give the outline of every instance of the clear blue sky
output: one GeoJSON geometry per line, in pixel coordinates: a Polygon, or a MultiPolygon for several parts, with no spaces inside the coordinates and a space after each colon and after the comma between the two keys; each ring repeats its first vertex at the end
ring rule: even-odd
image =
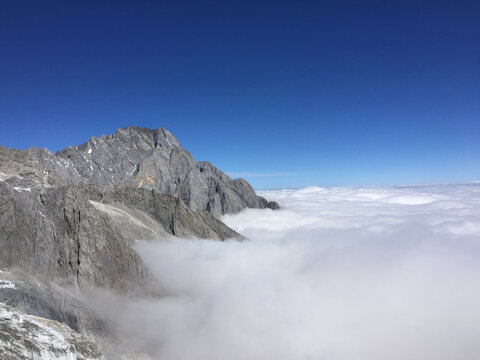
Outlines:
{"type": "Polygon", "coordinates": [[[480,180],[480,2],[476,1],[205,1],[44,1],[0,0],[0,146],[23,148],[31,145],[56,151],[66,146],[85,142],[90,136],[113,133],[116,128],[132,125],[154,128],[162,126],[171,131],[197,160],[207,160],[232,175],[243,175],[257,188],[293,187],[311,185],[345,185],[459,182],[480,180]]]}

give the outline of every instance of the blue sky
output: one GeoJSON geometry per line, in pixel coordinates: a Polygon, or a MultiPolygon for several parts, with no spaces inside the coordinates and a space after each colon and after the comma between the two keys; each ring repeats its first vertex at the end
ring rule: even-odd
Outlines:
{"type": "Polygon", "coordinates": [[[313,185],[358,185],[458,182],[480,180],[480,3],[459,1],[288,1],[176,1],[168,2],[146,1],[25,1],[2,0],[0,6],[0,145],[21,148],[30,146],[45,147],[55,151],[66,146],[85,142],[90,136],[113,133],[116,128],[132,125],[154,128],[162,126],[171,131],[197,160],[208,160],[229,174],[245,176],[256,188],[295,187],[313,185]]]}

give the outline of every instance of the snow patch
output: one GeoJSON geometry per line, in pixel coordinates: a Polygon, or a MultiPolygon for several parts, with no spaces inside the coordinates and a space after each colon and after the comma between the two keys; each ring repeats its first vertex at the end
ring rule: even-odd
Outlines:
{"type": "Polygon", "coordinates": [[[21,192],[24,191],[31,192],[31,188],[19,187],[14,187],[13,186],[14,190],[21,192]]]}
{"type": "Polygon", "coordinates": [[[0,280],[0,289],[6,289],[4,288],[12,289],[16,288],[16,286],[14,282],[7,280],[0,280]]]}

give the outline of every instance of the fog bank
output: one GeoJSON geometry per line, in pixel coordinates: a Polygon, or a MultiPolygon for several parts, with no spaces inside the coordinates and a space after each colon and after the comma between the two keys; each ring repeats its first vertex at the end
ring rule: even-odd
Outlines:
{"type": "Polygon", "coordinates": [[[224,222],[250,239],[244,242],[173,239],[167,242],[139,243],[136,248],[158,277],[169,295],[160,301],[130,304],[114,317],[117,325],[130,335],[131,342],[160,359],[313,359],[340,360],[363,359],[375,360],[394,359],[472,359],[480,357],[480,279],[480,184],[448,186],[343,188],[311,188],[262,192],[263,197],[280,202],[282,209],[278,211],[249,209],[239,214],[224,216],[224,222]]]}

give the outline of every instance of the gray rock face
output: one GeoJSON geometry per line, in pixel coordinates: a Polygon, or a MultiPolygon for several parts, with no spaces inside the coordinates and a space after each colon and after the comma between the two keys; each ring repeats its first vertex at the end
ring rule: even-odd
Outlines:
{"type": "Polygon", "coordinates": [[[243,237],[225,225],[224,223],[205,212],[199,211],[194,211],[187,207],[183,201],[170,195],[162,194],[154,190],[123,188],[105,190],[96,200],[106,204],[117,206],[122,206],[128,209],[135,209],[155,220],[159,223],[167,234],[184,238],[188,238],[192,237],[213,239],[218,240],[223,240],[231,238],[242,239],[243,237]]]}
{"type": "Polygon", "coordinates": [[[131,290],[146,292],[150,291],[153,278],[139,257],[108,216],[98,210],[88,202],[89,198],[82,189],[74,186],[67,186],[26,191],[17,189],[4,182],[0,182],[0,267],[20,270],[64,284],[81,287],[82,282],[92,285],[120,291],[131,290]]]}
{"type": "Polygon", "coordinates": [[[176,138],[162,127],[154,130],[135,127],[127,127],[116,131],[113,135],[94,137],[82,145],[68,147],[54,155],[46,149],[31,148],[27,151],[0,148],[0,175],[14,174],[54,186],[60,184],[93,184],[103,187],[128,187],[154,189],[163,194],[168,194],[180,199],[191,209],[197,211],[205,211],[217,217],[227,213],[236,213],[247,207],[254,208],[278,208],[278,204],[270,202],[256,195],[250,185],[243,179],[233,180],[208,162],[197,162],[188,151],[182,148],[176,138]]]}
{"type": "MultiPolygon", "coordinates": [[[[176,138],[163,128],[153,130],[135,127],[129,127],[115,131],[114,135],[97,137],[93,137],[86,143],[76,147],[68,147],[55,155],[72,164],[66,168],[74,167],[77,171],[81,178],[80,182],[86,184],[97,184],[101,186],[122,187],[134,187],[150,189],[154,189],[163,194],[169,194],[182,200],[193,210],[200,210],[209,212],[216,217],[226,213],[235,213],[247,207],[258,208],[268,207],[268,202],[256,195],[250,185],[243,179],[233,180],[208,162],[196,162],[189,152],[182,148],[176,138]]],[[[68,178],[70,174],[60,176],[68,178]]]]}

